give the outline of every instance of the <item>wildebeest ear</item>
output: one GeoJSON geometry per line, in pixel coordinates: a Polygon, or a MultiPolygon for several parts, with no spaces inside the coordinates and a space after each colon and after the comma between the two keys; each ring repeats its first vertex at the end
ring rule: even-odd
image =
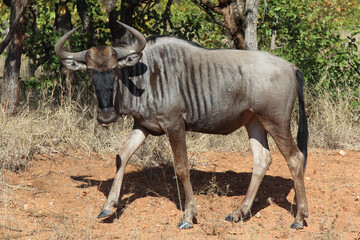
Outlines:
{"type": "Polygon", "coordinates": [[[137,54],[132,54],[124,58],[119,60],[118,63],[118,65],[120,68],[126,66],[132,66],[136,64],[141,58],[142,57],[142,53],[135,53],[137,54]]]}
{"type": "Polygon", "coordinates": [[[87,68],[86,64],[82,63],[72,59],[66,59],[61,61],[64,66],[68,69],[73,71],[82,70],[86,70],[87,68]]]}

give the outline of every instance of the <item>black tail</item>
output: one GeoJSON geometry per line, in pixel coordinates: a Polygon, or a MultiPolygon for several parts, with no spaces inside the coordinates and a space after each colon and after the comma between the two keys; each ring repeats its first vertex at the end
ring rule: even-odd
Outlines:
{"type": "Polygon", "coordinates": [[[300,70],[296,70],[296,74],[298,82],[298,91],[299,111],[299,122],[297,138],[297,145],[300,150],[303,154],[305,159],[304,164],[304,171],[305,171],[307,160],[307,152],[308,134],[309,136],[308,130],[308,126],[307,119],[305,111],[304,100],[303,89],[305,81],[304,77],[301,71],[300,70]]]}

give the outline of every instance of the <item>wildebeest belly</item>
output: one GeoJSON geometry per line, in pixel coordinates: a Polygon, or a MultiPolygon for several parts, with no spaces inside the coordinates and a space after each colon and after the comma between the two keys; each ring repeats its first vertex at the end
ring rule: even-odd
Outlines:
{"type": "Polygon", "coordinates": [[[247,123],[250,120],[254,113],[249,110],[246,110],[240,113],[236,112],[224,113],[217,114],[209,117],[205,119],[199,119],[195,122],[191,122],[186,124],[186,130],[189,131],[200,132],[204,133],[217,134],[227,134],[231,133],[247,123]]]}

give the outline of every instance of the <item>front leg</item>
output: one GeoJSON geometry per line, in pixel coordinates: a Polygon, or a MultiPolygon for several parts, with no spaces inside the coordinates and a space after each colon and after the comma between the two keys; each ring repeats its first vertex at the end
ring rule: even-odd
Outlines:
{"type": "Polygon", "coordinates": [[[112,214],[113,207],[117,205],[123,180],[126,165],[128,161],[133,154],[144,141],[149,133],[145,129],[139,128],[134,127],[129,137],[120,151],[120,159],[117,159],[117,165],[121,162],[120,167],[117,166],[117,171],[116,175],[114,180],[107,200],[102,209],[102,210],[98,216],[98,218],[106,217],[112,214]]]}
{"type": "Polygon", "coordinates": [[[167,133],[172,150],[174,158],[174,164],[176,173],[180,178],[183,184],[186,200],[185,209],[184,214],[178,226],[181,229],[185,229],[193,227],[193,219],[197,214],[196,204],[190,179],[190,172],[188,164],[187,150],[185,136],[185,127],[180,124],[168,130],[167,133]]]}

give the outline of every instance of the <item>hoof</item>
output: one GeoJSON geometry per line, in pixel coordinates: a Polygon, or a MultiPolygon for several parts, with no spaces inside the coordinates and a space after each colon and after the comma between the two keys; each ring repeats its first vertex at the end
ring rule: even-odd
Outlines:
{"type": "Polygon", "coordinates": [[[225,221],[233,222],[234,220],[233,216],[231,215],[233,214],[230,214],[225,217],[225,221]]]}
{"type": "Polygon", "coordinates": [[[184,222],[181,220],[177,226],[179,229],[188,229],[193,227],[193,223],[188,222],[184,222]]]}
{"type": "Polygon", "coordinates": [[[295,222],[291,224],[290,228],[293,229],[297,229],[295,230],[302,229],[305,227],[303,225],[295,222]]]}
{"type": "Polygon", "coordinates": [[[225,219],[226,221],[233,222],[245,221],[249,219],[250,219],[250,215],[249,214],[243,215],[245,216],[241,215],[240,214],[240,218],[233,218],[235,217],[231,214],[230,214],[226,216],[225,219]]]}
{"type": "Polygon", "coordinates": [[[96,217],[98,218],[102,218],[112,215],[112,212],[106,210],[102,210],[98,216],[96,217]]]}

